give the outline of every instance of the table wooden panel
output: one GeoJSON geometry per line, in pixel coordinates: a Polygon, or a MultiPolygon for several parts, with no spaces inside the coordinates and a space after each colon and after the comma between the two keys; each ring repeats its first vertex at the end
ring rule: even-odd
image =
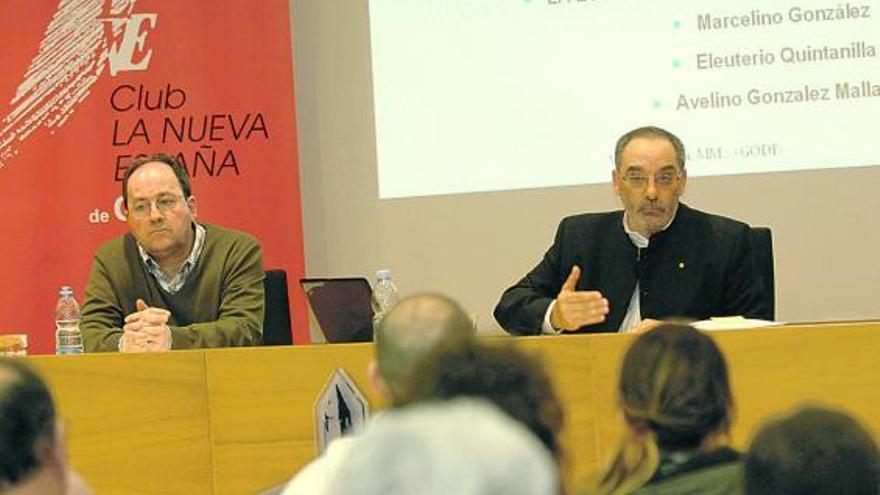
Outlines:
{"type": "Polygon", "coordinates": [[[367,383],[366,367],[373,354],[372,344],[337,344],[331,345],[215,350],[207,353],[207,383],[211,404],[211,428],[213,435],[214,467],[216,494],[235,494],[250,493],[282,482],[315,456],[314,411],[317,399],[336,368],[343,368],[372,405],[380,405],[367,383]]]}
{"type": "Polygon", "coordinates": [[[565,425],[562,435],[562,446],[566,454],[562,465],[570,483],[585,470],[585,466],[593,467],[599,464],[598,451],[590,446],[596,445],[599,404],[593,385],[596,381],[595,351],[594,338],[566,338],[528,337],[514,340],[517,344],[526,350],[540,356],[545,363],[552,378],[554,387],[565,408],[565,425]]]}
{"type": "Polygon", "coordinates": [[[205,382],[205,354],[201,351],[182,351],[158,355],[128,355],[114,354],[71,356],[36,356],[31,360],[47,379],[55,395],[61,417],[65,420],[69,453],[73,465],[99,494],[213,494],[208,395],[205,382]]]}
{"type": "MultiPolygon", "coordinates": [[[[97,355],[31,358],[51,382],[69,426],[71,460],[101,494],[128,493],[253,493],[284,480],[314,456],[314,403],[336,367],[345,369],[375,407],[382,407],[368,385],[365,370],[373,352],[371,344],[280,347],[181,351],[157,355],[97,355]]],[[[808,399],[845,408],[865,423],[880,438],[880,374],[877,363],[880,352],[880,322],[792,326],[772,329],[718,332],[713,335],[728,359],[737,410],[732,436],[735,446],[744,447],[757,425],[769,415],[778,414],[808,399]]],[[[492,338],[492,342],[511,342],[544,357],[566,410],[567,422],[562,444],[569,450],[565,479],[577,481],[596,469],[614,449],[623,427],[614,392],[621,358],[633,337],[628,335],[577,335],[556,337],[492,338]]]]}
{"type": "Polygon", "coordinates": [[[717,341],[728,360],[737,408],[737,415],[732,434],[735,445],[745,446],[758,425],[772,415],[777,415],[805,402],[814,402],[846,409],[869,427],[876,438],[880,438],[880,342],[880,324],[860,324],[824,325],[800,328],[781,328],[769,330],[753,330],[718,334],[717,341]]]}

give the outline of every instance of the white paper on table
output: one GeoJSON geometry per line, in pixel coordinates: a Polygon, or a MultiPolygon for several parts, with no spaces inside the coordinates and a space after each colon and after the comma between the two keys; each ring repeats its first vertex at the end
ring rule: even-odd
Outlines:
{"type": "Polygon", "coordinates": [[[707,320],[702,320],[691,323],[694,328],[705,331],[712,331],[742,329],[758,328],[785,325],[785,322],[756,319],[751,319],[740,317],[719,317],[717,318],[711,318],[707,320]]]}

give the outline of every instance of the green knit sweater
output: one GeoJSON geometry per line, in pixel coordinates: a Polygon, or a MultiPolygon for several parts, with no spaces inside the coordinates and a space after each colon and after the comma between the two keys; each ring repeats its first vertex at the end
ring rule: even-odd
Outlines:
{"type": "Polygon", "coordinates": [[[96,253],[87,287],[81,322],[86,352],[116,351],[126,316],[137,311],[136,300],[141,298],[149,305],[169,310],[173,349],[258,345],[261,339],[264,309],[262,250],[256,239],[245,233],[205,224],[206,234],[204,248],[194,268],[179,291],[174,294],[166,293],[148,270],[140,257],[135,239],[130,233],[113,239],[102,245],[96,253]]]}

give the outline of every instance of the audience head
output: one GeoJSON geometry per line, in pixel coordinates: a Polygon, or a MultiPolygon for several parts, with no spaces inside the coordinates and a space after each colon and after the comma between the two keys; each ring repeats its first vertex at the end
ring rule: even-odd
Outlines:
{"type": "Polygon", "coordinates": [[[628,350],[623,361],[618,389],[622,410],[629,426],[638,431],[650,431],[660,449],[686,449],[699,447],[710,435],[728,432],[733,408],[733,401],[725,359],[713,340],[705,334],[687,325],[664,324],[639,336],[628,350]]]}
{"type": "Polygon", "coordinates": [[[537,358],[509,345],[487,345],[475,342],[453,349],[438,349],[418,364],[414,369],[401,402],[405,404],[430,400],[448,400],[460,397],[484,398],[532,431],[558,460],[562,457],[558,437],[563,425],[563,410],[546,370],[541,361],[537,358]]]}
{"type": "Polygon", "coordinates": [[[386,314],[376,331],[375,339],[376,359],[367,370],[374,387],[396,404],[404,382],[408,376],[413,365],[438,346],[453,347],[473,338],[473,324],[467,314],[456,302],[445,296],[434,294],[420,294],[403,299],[386,314]]]}
{"type": "Polygon", "coordinates": [[[58,484],[63,484],[66,468],[58,443],[60,438],[54,404],[49,390],[37,374],[20,359],[0,357],[0,491],[19,485],[42,470],[51,470],[57,477],[58,484]]]}
{"type": "Polygon", "coordinates": [[[745,486],[747,495],[790,495],[801,494],[824,495],[838,494],[857,495],[877,495],[880,481],[880,458],[877,445],[869,433],[855,420],[842,412],[818,407],[806,407],[784,417],[767,422],[759,430],[753,440],[745,461],[745,486]]]}
{"type": "Polygon", "coordinates": [[[663,324],[639,336],[626,352],[622,365],[618,387],[620,405],[629,430],[627,436],[607,470],[597,482],[597,493],[626,493],[645,484],[653,475],[659,464],[659,450],[711,450],[727,435],[732,418],[733,402],[725,360],[719,349],[710,337],[688,326],[676,324],[663,324]]]}
{"type": "Polygon", "coordinates": [[[345,475],[336,477],[330,482],[328,493],[335,495],[401,495],[417,493],[425,495],[474,495],[495,494],[518,495],[555,495],[560,492],[557,468],[551,456],[538,440],[520,424],[485,401],[470,399],[457,399],[452,401],[430,402],[391,410],[376,418],[372,426],[363,434],[362,441],[345,459],[345,475]]]}

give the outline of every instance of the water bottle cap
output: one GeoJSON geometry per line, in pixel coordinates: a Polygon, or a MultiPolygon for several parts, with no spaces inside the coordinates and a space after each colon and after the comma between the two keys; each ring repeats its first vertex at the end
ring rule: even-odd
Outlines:
{"type": "Polygon", "coordinates": [[[387,280],[392,278],[392,274],[391,270],[387,269],[381,269],[383,270],[378,270],[376,273],[376,278],[379,280],[387,280]]]}
{"type": "Polygon", "coordinates": [[[61,296],[72,296],[74,292],[72,287],[70,286],[65,286],[67,285],[60,287],[59,294],[61,296]]]}

